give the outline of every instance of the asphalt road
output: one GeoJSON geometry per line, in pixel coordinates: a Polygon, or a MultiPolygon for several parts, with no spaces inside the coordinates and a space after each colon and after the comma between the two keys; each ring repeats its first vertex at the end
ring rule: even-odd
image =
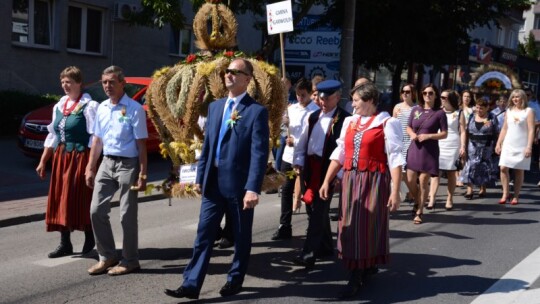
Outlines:
{"type": "MultiPolygon", "coordinates": [[[[488,198],[466,201],[459,195],[455,202],[455,210],[448,212],[444,210],[442,188],[438,197],[438,208],[425,214],[423,225],[413,225],[409,205],[403,204],[401,209],[391,216],[391,243],[392,261],[367,282],[359,296],[348,302],[357,303],[540,303],[540,234],[538,189],[530,176],[518,206],[498,205],[498,189],[489,189],[488,198]]],[[[167,199],[139,203],[139,232],[141,272],[119,277],[89,276],[85,270],[95,262],[96,257],[84,258],[76,256],[48,260],[47,254],[57,246],[60,236],[56,233],[46,233],[43,220],[0,229],[0,303],[171,303],[184,302],[163,295],[163,288],[177,288],[181,282],[181,274],[190,257],[198,219],[199,200],[173,200],[170,207],[167,199]]],[[[269,240],[277,226],[279,214],[279,196],[275,195],[262,195],[262,201],[255,211],[253,247],[250,265],[242,294],[223,299],[217,292],[225,282],[233,251],[229,249],[215,249],[201,295],[202,302],[289,303],[333,302],[345,282],[346,274],[337,258],[318,262],[314,270],[307,272],[291,263],[302,244],[307,223],[304,211],[293,216],[293,240],[274,242],[269,240]]],[[[118,208],[113,208],[111,219],[117,244],[121,244],[121,231],[118,221],[118,208]]],[[[75,232],[72,239],[76,251],[82,249],[83,233],[75,232]]],[[[32,166],[17,169],[17,174],[31,176],[32,166]]]]}

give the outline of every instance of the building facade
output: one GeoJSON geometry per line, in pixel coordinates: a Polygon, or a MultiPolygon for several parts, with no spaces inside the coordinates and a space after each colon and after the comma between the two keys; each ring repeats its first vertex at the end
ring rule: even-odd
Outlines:
{"type": "MultiPolygon", "coordinates": [[[[113,64],[122,67],[128,76],[151,76],[156,69],[175,64],[189,54],[196,51],[193,45],[194,39],[191,24],[194,14],[190,1],[181,1],[182,11],[190,22],[186,25],[184,30],[176,31],[167,26],[160,29],[142,26],[130,26],[125,19],[129,12],[140,10],[140,0],[123,0],[119,1],[103,0],[2,0],[0,4],[0,52],[2,56],[0,63],[0,90],[16,90],[34,93],[61,93],[58,77],[61,70],[67,66],[76,65],[82,69],[86,82],[100,80],[102,69],[113,64]]],[[[262,34],[253,27],[253,16],[244,15],[238,18],[239,27],[238,36],[239,48],[248,54],[261,47],[262,34]]]]}

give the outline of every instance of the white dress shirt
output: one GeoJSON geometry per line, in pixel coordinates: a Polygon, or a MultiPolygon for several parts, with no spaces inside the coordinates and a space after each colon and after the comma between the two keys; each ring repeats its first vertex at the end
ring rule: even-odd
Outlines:
{"type": "Polygon", "coordinates": [[[307,155],[316,155],[322,157],[323,150],[326,137],[326,133],[329,127],[332,122],[332,117],[337,109],[337,107],[331,111],[327,113],[321,112],[318,120],[315,124],[311,133],[308,139],[309,127],[309,123],[306,123],[303,128],[303,130],[294,153],[293,165],[296,165],[302,167],[304,166],[306,153],[307,151],[307,155]]]}
{"type": "Polygon", "coordinates": [[[304,107],[299,103],[293,104],[289,106],[287,111],[289,120],[289,124],[288,128],[289,134],[294,140],[294,146],[288,146],[286,143],[283,153],[282,160],[286,162],[291,164],[293,163],[295,147],[297,146],[304,127],[308,122],[308,118],[310,114],[319,109],[319,108],[314,102],[310,101],[308,105],[304,107]]]}

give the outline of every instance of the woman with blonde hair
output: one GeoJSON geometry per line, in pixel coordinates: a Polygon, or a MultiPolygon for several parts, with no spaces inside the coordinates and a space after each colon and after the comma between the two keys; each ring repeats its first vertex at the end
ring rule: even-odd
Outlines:
{"type": "Polygon", "coordinates": [[[504,204],[508,201],[513,205],[518,204],[519,195],[524,179],[524,170],[529,170],[531,163],[532,147],[534,139],[535,125],[535,120],[534,111],[528,107],[527,96],[523,90],[519,89],[512,91],[509,100],[509,104],[501,131],[497,141],[495,152],[500,155],[499,165],[500,167],[500,175],[503,193],[502,197],[498,204],[504,204]],[[509,185],[509,168],[514,169],[514,196],[510,202],[509,185]]]}

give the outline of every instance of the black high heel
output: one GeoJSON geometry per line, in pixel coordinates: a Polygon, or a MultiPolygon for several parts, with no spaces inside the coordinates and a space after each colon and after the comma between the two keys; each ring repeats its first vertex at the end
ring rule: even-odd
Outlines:
{"type": "Polygon", "coordinates": [[[467,193],[463,196],[468,200],[472,200],[474,195],[473,193],[467,193]]]}

